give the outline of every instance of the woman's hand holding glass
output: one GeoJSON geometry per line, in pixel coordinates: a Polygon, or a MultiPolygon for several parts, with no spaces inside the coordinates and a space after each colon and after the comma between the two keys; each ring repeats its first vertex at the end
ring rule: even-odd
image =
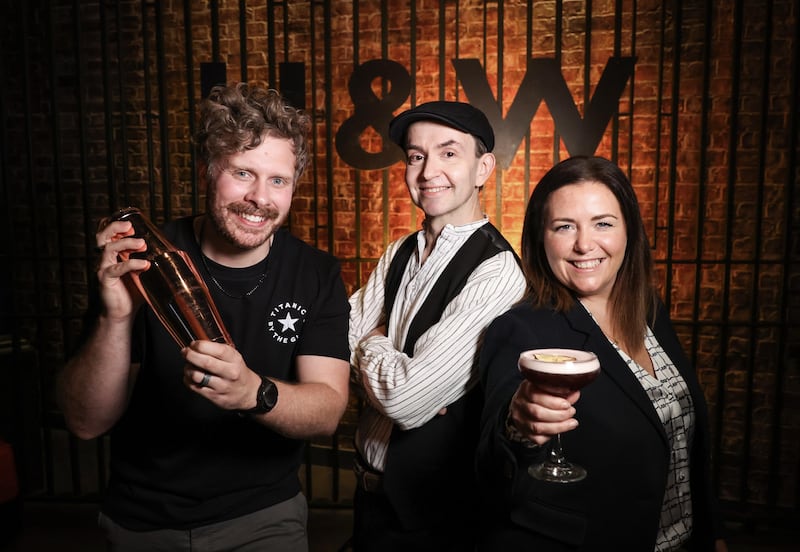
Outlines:
{"type": "Polygon", "coordinates": [[[576,428],[578,423],[574,417],[576,410],[573,405],[580,398],[580,391],[576,391],[564,397],[548,393],[528,380],[524,380],[513,396],[509,408],[509,421],[524,438],[540,446],[545,444],[555,435],[569,431],[576,428]]]}

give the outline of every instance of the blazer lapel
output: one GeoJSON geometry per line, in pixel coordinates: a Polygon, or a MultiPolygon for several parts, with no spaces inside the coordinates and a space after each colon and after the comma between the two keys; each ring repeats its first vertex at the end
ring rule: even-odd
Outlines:
{"type": "Polygon", "coordinates": [[[600,361],[602,374],[608,376],[620,389],[643,413],[661,437],[665,445],[668,446],[668,439],[660,419],[649,398],[634,374],[581,304],[577,303],[566,315],[567,321],[573,329],[584,334],[586,338],[584,349],[595,353],[600,361]]]}

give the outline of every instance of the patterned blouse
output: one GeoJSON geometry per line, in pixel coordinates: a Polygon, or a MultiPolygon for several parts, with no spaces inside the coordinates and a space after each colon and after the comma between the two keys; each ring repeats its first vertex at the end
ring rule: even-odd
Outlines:
{"type": "Polygon", "coordinates": [[[655,552],[665,552],[678,550],[690,537],[692,529],[692,508],[690,488],[690,445],[692,441],[694,428],[694,408],[688,387],[672,361],[667,355],[648,327],[645,342],[646,349],[653,363],[655,377],[650,375],[646,370],[628,356],[614,341],[610,340],[616,351],[626,362],[643,387],[654,407],[665,429],[671,449],[671,455],[661,513],[660,526],[655,548],[655,552]]]}

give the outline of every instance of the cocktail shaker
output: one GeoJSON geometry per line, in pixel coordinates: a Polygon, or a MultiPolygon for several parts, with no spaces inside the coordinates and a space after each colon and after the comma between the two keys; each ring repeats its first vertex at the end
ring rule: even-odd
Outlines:
{"type": "Polygon", "coordinates": [[[120,210],[109,218],[113,221],[130,221],[133,226],[133,237],[145,239],[147,251],[131,253],[130,257],[145,259],[152,263],[148,270],[138,273],[129,273],[133,281],[161,322],[182,349],[194,340],[207,340],[234,345],[224,325],[207,287],[187,253],[176,248],[150,220],[138,208],[129,207],[120,210]]]}

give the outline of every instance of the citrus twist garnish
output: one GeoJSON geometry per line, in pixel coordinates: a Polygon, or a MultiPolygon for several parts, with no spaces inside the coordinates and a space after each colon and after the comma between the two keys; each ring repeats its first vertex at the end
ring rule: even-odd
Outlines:
{"type": "Polygon", "coordinates": [[[575,361],[578,359],[572,356],[555,354],[543,353],[534,353],[534,357],[538,360],[546,362],[557,363],[563,363],[575,361]]]}

